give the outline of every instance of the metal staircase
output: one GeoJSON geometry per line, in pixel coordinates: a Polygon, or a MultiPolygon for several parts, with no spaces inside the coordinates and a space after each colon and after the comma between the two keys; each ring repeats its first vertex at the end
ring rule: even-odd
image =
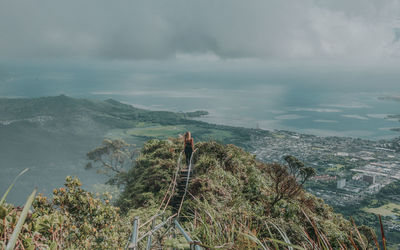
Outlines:
{"type": "Polygon", "coordinates": [[[140,220],[139,216],[134,219],[132,232],[125,249],[131,249],[135,250],[139,249],[139,243],[147,237],[146,250],[158,247],[154,245],[158,243],[152,237],[157,233],[161,234],[158,240],[161,241],[161,239],[171,233],[174,235],[178,233],[182,234],[190,246],[190,249],[201,250],[201,242],[193,241],[189,234],[187,233],[179,222],[179,217],[186,195],[190,180],[193,171],[192,164],[193,156],[197,149],[191,155],[189,166],[181,167],[182,153],[180,154],[175,175],[161,203],[159,211],[163,205],[164,207],[163,211],[151,217],[147,222],[140,224],[140,220]],[[170,207],[173,215],[165,219],[164,218],[166,207],[170,207]],[[139,233],[140,229],[150,224],[151,223],[150,230],[140,235],[139,233]],[[156,225],[156,220],[162,221],[156,225]],[[168,194],[171,196],[167,199],[168,194]],[[161,232],[163,228],[165,232],[161,232]]]}

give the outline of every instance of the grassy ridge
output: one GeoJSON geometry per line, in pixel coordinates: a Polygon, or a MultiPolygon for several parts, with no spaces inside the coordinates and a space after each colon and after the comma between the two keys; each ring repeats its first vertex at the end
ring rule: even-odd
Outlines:
{"type": "MultiPolygon", "coordinates": [[[[195,145],[199,152],[195,156],[195,174],[189,186],[189,198],[184,202],[183,213],[187,221],[183,224],[192,236],[209,246],[239,249],[258,248],[259,246],[254,239],[258,239],[262,244],[271,247],[275,244],[269,238],[285,241],[282,234],[294,244],[298,246],[309,246],[309,241],[304,235],[309,235],[316,243],[318,239],[315,229],[327,238],[328,242],[335,250],[344,245],[351,249],[353,243],[349,239],[351,233],[355,230],[353,225],[338,214],[321,200],[303,191],[294,197],[282,199],[276,205],[272,205],[275,183],[267,173],[271,165],[259,162],[252,155],[233,145],[223,145],[213,142],[200,142],[195,145]],[[279,230],[273,226],[279,225],[279,230]]],[[[158,206],[171,180],[179,153],[182,149],[182,141],[169,139],[164,141],[152,140],[145,144],[141,153],[137,159],[136,165],[127,176],[125,189],[117,203],[125,212],[131,208],[141,209],[145,208],[152,209],[158,206]]],[[[361,247],[361,241],[354,237],[354,243],[361,247]]]]}
{"type": "MultiPolygon", "coordinates": [[[[238,249],[248,249],[292,247],[296,249],[309,249],[315,244],[315,249],[338,249],[345,246],[349,249],[355,246],[365,248],[366,242],[370,242],[364,233],[352,236],[350,232],[357,232],[357,227],[335,212],[320,199],[302,191],[293,196],[282,199],[276,203],[272,203],[276,182],[272,179],[270,169],[277,165],[263,163],[256,160],[254,156],[233,145],[224,145],[214,142],[200,142],[196,144],[197,152],[194,157],[195,173],[190,183],[188,196],[183,205],[181,223],[194,239],[211,248],[238,249]]],[[[127,241],[133,217],[140,216],[142,221],[146,221],[155,214],[172,178],[178,157],[182,149],[182,142],[179,138],[166,140],[151,140],[144,145],[133,166],[127,174],[123,176],[124,191],[117,201],[117,207],[110,204],[111,197],[107,194],[97,197],[93,194],[82,189],[80,181],[67,176],[65,188],[54,189],[52,200],[39,194],[33,205],[34,210],[28,217],[17,242],[19,248],[31,249],[37,248],[88,249],[122,249],[127,241]]],[[[5,245],[9,240],[20,212],[19,208],[6,204],[1,207],[4,212],[0,221],[0,245],[5,245]]],[[[163,235],[155,243],[164,248],[183,246],[183,238],[172,239],[169,235],[163,235]]],[[[172,214],[172,208],[168,208],[166,216],[172,214]]]]}

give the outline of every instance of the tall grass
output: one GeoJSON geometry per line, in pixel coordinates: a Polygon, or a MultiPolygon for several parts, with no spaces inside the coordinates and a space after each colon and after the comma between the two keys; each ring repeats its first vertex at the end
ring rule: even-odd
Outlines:
{"type": "Polygon", "coordinates": [[[10,185],[6,191],[3,195],[0,201],[0,205],[1,207],[4,203],[6,198],[10,191],[13,187],[20,176],[21,176],[29,170],[29,168],[27,168],[22,171],[15,177],[13,181],[10,185]]]}
{"type": "Polygon", "coordinates": [[[254,227],[255,224],[245,218],[241,218],[233,217],[229,210],[222,214],[205,201],[201,201],[192,196],[197,206],[198,211],[192,211],[186,217],[186,224],[193,237],[197,236],[203,244],[208,245],[210,249],[261,249],[266,250],[275,249],[304,250],[308,249],[321,250],[329,250],[338,249],[345,250],[350,249],[363,250],[376,248],[371,243],[375,242],[376,246],[378,250],[387,250],[382,220],[380,219],[381,226],[382,248],[380,247],[375,235],[371,235],[374,239],[370,241],[366,241],[366,235],[360,232],[356,224],[351,219],[352,227],[352,232],[348,237],[337,242],[337,246],[333,247],[328,239],[327,235],[323,231],[312,218],[311,218],[303,211],[305,217],[311,227],[311,232],[307,232],[305,228],[300,228],[300,236],[306,240],[300,245],[293,244],[284,230],[278,224],[271,221],[265,220],[263,229],[260,227],[254,227]],[[260,238],[261,229],[269,235],[260,238]]]}
{"type": "Polygon", "coordinates": [[[21,213],[18,221],[16,227],[15,227],[10,240],[7,245],[6,250],[10,250],[14,249],[15,246],[18,239],[18,237],[21,231],[30,208],[34,200],[37,191],[36,187],[28,198],[21,213]]]}
{"type": "MultiPolygon", "coordinates": [[[[6,247],[6,250],[10,250],[14,249],[18,239],[18,237],[22,229],[30,208],[34,200],[37,191],[36,187],[28,198],[20,215],[17,223],[14,229],[10,239],[6,247]]],[[[6,210],[3,206],[9,193],[14,186],[19,177],[21,176],[29,170],[29,168],[26,168],[17,175],[9,186],[6,191],[3,195],[0,201],[0,205],[1,217],[6,216],[6,210]]],[[[4,241],[6,241],[6,237],[5,236],[4,241]]]]}

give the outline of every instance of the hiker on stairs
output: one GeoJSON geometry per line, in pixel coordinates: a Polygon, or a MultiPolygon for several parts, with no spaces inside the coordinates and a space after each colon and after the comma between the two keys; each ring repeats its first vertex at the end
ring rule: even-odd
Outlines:
{"type": "Polygon", "coordinates": [[[191,134],[189,131],[185,133],[184,138],[184,150],[186,159],[186,163],[188,167],[190,163],[190,160],[192,153],[194,149],[193,138],[192,139],[191,134]]]}

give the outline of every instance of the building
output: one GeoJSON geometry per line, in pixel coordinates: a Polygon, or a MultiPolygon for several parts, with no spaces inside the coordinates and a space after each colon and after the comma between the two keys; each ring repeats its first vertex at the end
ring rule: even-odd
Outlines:
{"type": "Polygon", "coordinates": [[[370,185],[375,184],[376,180],[376,179],[375,175],[363,175],[363,181],[369,183],[370,185]]]}
{"type": "Polygon", "coordinates": [[[336,176],[324,175],[318,175],[320,176],[316,176],[312,177],[312,180],[316,181],[327,182],[334,181],[338,178],[336,176]]]}
{"type": "Polygon", "coordinates": [[[346,179],[341,179],[337,181],[337,188],[339,189],[343,189],[345,187],[346,183],[346,179]]]}
{"type": "Polygon", "coordinates": [[[371,194],[378,193],[382,187],[382,185],[378,183],[376,183],[368,187],[367,192],[371,194]]]}

